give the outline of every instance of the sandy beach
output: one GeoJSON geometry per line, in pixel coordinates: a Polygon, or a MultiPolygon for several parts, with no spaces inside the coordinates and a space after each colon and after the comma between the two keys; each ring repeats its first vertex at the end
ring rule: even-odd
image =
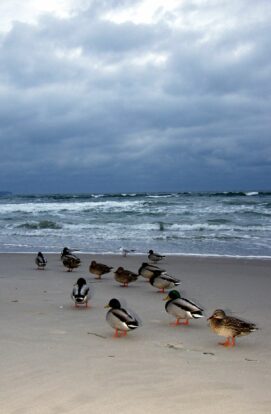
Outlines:
{"type": "Polygon", "coordinates": [[[112,273],[106,275],[99,281],[87,270],[92,259],[115,267],[121,266],[136,272],[147,256],[132,255],[125,257],[119,256],[78,254],[83,262],[79,268],[70,273],[63,267],[58,254],[47,254],[48,263],[46,269],[38,271],[34,262],[35,254],[0,254],[1,376],[0,382],[1,406],[0,412],[4,414],[102,413],[123,414],[187,412],[191,414],[271,413],[270,385],[271,381],[271,325],[270,320],[271,260],[169,256],[159,266],[182,281],[180,289],[184,296],[194,300],[204,308],[206,318],[190,321],[190,326],[169,326],[174,319],[165,312],[164,295],[159,293],[141,277],[127,288],[123,288],[115,281],[112,273]],[[234,315],[257,324],[259,330],[245,337],[237,339],[237,347],[230,349],[217,345],[221,339],[210,330],[207,319],[216,308],[221,308],[234,315]],[[125,302],[142,319],[142,326],[122,338],[113,339],[113,330],[106,322],[105,317],[107,310],[103,308],[113,296],[125,302]],[[70,296],[73,285],[79,277],[85,277],[90,285],[92,296],[89,309],[74,307],[70,296]]]}

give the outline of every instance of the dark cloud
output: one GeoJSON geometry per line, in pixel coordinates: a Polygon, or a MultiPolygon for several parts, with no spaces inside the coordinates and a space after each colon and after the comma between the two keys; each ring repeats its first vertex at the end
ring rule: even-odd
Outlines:
{"type": "Polygon", "coordinates": [[[0,36],[0,142],[1,146],[0,187],[16,192],[33,191],[118,191],[235,189],[268,188],[269,184],[271,150],[270,129],[270,58],[269,49],[271,4],[265,1],[218,2],[211,0],[203,3],[184,1],[178,10],[165,13],[158,11],[154,23],[115,23],[104,18],[104,13],[114,7],[126,7],[135,3],[127,1],[98,1],[63,20],[48,14],[41,17],[37,24],[15,23],[9,32],[0,36]]]}

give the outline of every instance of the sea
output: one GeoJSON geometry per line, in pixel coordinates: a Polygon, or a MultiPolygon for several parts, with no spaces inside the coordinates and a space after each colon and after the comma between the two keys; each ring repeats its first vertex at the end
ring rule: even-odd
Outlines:
{"type": "Polygon", "coordinates": [[[249,192],[183,192],[99,194],[34,194],[28,195],[5,194],[0,196],[0,252],[60,252],[65,246],[83,253],[104,254],[119,254],[121,247],[134,250],[134,254],[146,254],[150,249],[164,254],[218,256],[271,257],[271,192],[253,191],[249,192]]]}

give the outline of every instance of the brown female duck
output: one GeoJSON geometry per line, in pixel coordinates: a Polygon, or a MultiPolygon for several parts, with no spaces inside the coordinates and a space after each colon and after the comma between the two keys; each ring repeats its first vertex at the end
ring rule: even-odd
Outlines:
{"type": "Polygon", "coordinates": [[[128,287],[128,284],[137,280],[138,276],[138,275],[133,272],[129,270],[124,269],[123,267],[119,267],[115,272],[115,280],[123,285],[123,287],[128,287]]]}
{"type": "Polygon", "coordinates": [[[223,336],[227,338],[225,342],[219,343],[224,346],[232,347],[235,346],[235,337],[247,335],[258,329],[254,323],[244,321],[235,317],[227,316],[225,312],[220,309],[218,309],[213,312],[212,316],[208,318],[210,326],[213,332],[220,336],[223,336]]]}
{"type": "Polygon", "coordinates": [[[110,271],[114,268],[106,265],[107,264],[97,263],[97,262],[93,260],[90,265],[89,268],[89,272],[96,275],[95,279],[101,279],[101,276],[110,272],[110,271]]]}

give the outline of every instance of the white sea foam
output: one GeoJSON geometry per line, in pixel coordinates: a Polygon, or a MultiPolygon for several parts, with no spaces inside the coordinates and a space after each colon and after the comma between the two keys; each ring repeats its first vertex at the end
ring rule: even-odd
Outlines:
{"type": "Polygon", "coordinates": [[[246,192],[245,194],[248,196],[254,196],[260,194],[257,192],[246,192]]]}
{"type": "Polygon", "coordinates": [[[9,204],[1,205],[0,212],[5,214],[10,213],[32,213],[34,214],[50,212],[59,213],[67,211],[68,212],[81,212],[89,210],[97,211],[102,210],[106,211],[116,209],[117,211],[122,210],[130,209],[132,210],[138,208],[137,204],[138,205],[142,204],[142,201],[124,201],[126,202],[118,201],[108,201],[90,202],[56,203],[31,203],[9,204]]]}
{"type": "Polygon", "coordinates": [[[26,251],[40,249],[61,251],[64,245],[78,247],[81,251],[106,252],[117,252],[121,244],[140,252],[145,252],[152,248],[167,253],[234,255],[256,255],[266,256],[271,255],[271,193],[266,195],[249,192],[249,197],[244,193],[229,193],[213,195],[195,194],[130,194],[108,195],[100,194],[80,197],[74,195],[42,197],[20,197],[0,200],[0,251],[26,251]]]}

